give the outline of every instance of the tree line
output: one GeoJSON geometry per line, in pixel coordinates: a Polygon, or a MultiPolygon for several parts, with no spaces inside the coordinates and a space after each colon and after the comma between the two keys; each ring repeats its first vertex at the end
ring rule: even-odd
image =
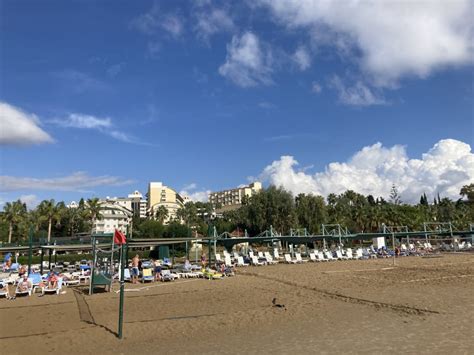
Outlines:
{"type": "MultiPolygon", "coordinates": [[[[158,208],[153,219],[132,218],[133,237],[137,238],[180,237],[206,235],[214,226],[218,233],[237,231],[242,234],[246,230],[249,235],[255,235],[267,230],[271,225],[277,233],[288,234],[290,229],[305,228],[309,234],[321,234],[321,224],[339,224],[346,227],[352,232],[373,232],[380,231],[383,225],[407,226],[411,230],[423,230],[423,222],[452,222],[457,229],[468,230],[474,221],[474,183],[462,187],[458,201],[438,196],[431,202],[424,193],[416,205],[403,203],[394,185],[388,200],[370,195],[365,196],[350,190],[340,194],[331,194],[326,197],[310,194],[299,194],[295,196],[284,189],[271,186],[244,200],[242,206],[238,209],[216,214],[221,206],[213,206],[209,203],[199,202],[187,202],[177,213],[177,217],[166,225],[164,223],[168,218],[167,208],[158,208]]],[[[17,242],[27,240],[30,226],[34,228],[34,235],[48,241],[54,238],[72,236],[78,233],[90,233],[95,220],[101,219],[101,204],[98,198],[85,200],[81,199],[77,208],[67,208],[64,203],[51,200],[42,201],[35,209],[29,210],[20,200],[6,203],[0,215],[0,240],[6,242],[17,242]]]]}

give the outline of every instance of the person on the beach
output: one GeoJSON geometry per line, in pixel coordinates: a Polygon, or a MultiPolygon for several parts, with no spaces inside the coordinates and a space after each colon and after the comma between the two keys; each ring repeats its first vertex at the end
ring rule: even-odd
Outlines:
{"type": "Polygon", "coordinates": [[[206,264],[206,256],[204,252],[201,256],[201,263],[203,268],[205,268],[206,264]]]}
{"type": "Polygon", "coordinates": [[[139,269],[139,263],[140,261],[139,256],[137,253],[132,259],[132,283],[138,283],[139,269]]]}
{"type": "Polygon", "coordinates": [[[22,278],[18,283],[18,285],[17,287],[20,292],[24,292],[29,290],[32,286],[30,281],[28,279],[28,275],[25,273],[22,278]]]}
{"type": "Polygon", "coordinates": [[[48,277],[48,288],[51,289],[55,289],[57,287],[58,279],[57,275],[53,272],[50,272],[49,276],[48,277]]]}
{"type": "Polygon", "coordinates": [[[6,299],[11,299],[10,293],[9,292],[9,288],[7,283],[0,282],[0,291],[4,291],[6,292],[5,297],[6,295],[6,299]]]}
{"type": "Polygon", "coordinates": [[[191,269],[191,264],[188,259],[186,259],[184,264],[184,268],[186,271],[190,271],[191,269]]]}
{"type": "Polygon", "coordinates": [[[24,274],[26,274],[27,270],[25,267],[25,266],[22,265],[19,269],[18,273],[21,278],[24,274]]]}
{"type": "Polygon", "coordinates": [[[162,271],[161,265],[159,261],[160,260],[155,260],[154,263],[155,281],[156,279],[157,281],[161,280],[161,269],[162,271]]]}

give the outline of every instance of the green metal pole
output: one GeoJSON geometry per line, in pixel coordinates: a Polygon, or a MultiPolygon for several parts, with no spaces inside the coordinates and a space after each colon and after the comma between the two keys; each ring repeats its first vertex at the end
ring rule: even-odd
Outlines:
{"type": "MultiPolygon", "coordinates": [[[[118,334],[118,338],[121,339],[123,338],[123,318],[124,296],[124,282],[125,284],[124,275],[125,264],[127,260],[126,258],[124,261],[124,257],[128,254],[128,249],[127,244],[122,244],[121,249],[121,259],[120,282],[120,290],[119,313],[118,334]]],[[[127,229],[127,233],[126,237],[128,242],[128,227],[127,229]]]]}
{"type": "Polygon", "coordinates": [[[31,272],[32,256],[32,251],[33,233],[33,226],[30,226],[29,235],[29,246],[28,263],[28,274],[29,276],[31,272]]]}

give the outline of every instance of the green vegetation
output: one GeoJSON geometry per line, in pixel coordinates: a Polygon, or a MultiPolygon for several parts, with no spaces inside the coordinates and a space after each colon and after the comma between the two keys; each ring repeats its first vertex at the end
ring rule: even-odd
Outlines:
{"type": "MultiPolygon", "coordinates": [[[[347,227],[351,232],[375,232],[381,230],[382,224],[391,225],[406,225],[411,230],[423,230],[423,222],[451,222],[459,229],[469,230],[469,223],[474,221],[474,183],[462,187],[460,194],[461,198],[456,201],[438,196],[430,204],[426,195],[422,195],[418,204],[410,205],[402,202],[395,185],[392,188],[389,201],[371,196],[365,196],[349,190],[339,195],[331,194],[326,198],[309,194],[300,194],[295,197],[288,191],[272,186],[245,200],[241,209],[225,212],[218,218],[210,218],[214,210],[210,203],[188,202],[178,213],[178,220],[172,221],[167,225],[163,225],[163,221],[168,217],[164,210],[157,209],[156,220],[133,218],[133,238],[186,237],[207,234],[211,227],[216,227],[218,233],[247,230],[250,235],[255,235],[273,226],[274,230],[280,233],[288,233],[291,228],[306,228],[309,233],[316,234],[321,233],[321,224],[340,224],[347,227]]],[[[89,233],[94,220],[101,219],[101,207],[98,199],[90,199],[86,202],[81,199],[77,208],[66,208],[63,202],[57,203],[53,200],[41,202],[35,210],[27,211],[25,204],[20,201],[6,203],[0,215],[0,241],[9,242],[27,242],[30,225],[34,227],[35,242],[40,238],[44,241],[73,235],[77,233],[89,233]]]]}

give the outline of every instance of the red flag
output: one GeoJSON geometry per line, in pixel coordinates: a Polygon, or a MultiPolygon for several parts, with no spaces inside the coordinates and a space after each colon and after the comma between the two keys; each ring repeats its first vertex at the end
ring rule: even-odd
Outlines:
{"type": "Polygon", "coordinates": [[[126,242],[126,236],[120,231],[116,229],[115,228],[114,237],[114,244],[118,245],[125,244],[126,242]]]}

